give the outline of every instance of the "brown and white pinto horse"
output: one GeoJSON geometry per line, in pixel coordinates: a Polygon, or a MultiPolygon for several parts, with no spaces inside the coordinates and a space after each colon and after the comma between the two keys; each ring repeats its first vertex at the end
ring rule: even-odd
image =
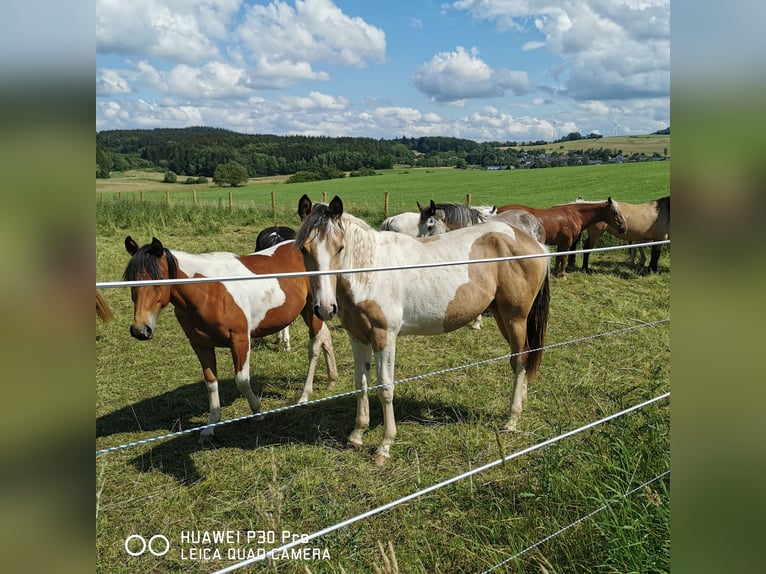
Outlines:
{"type": "Polygon", "coordinates": [[[383,439],[374,456],[375,463],[384,464],[390,457],[390,447],[397,435],[393,405],[396,340],[399,335],[434,335],[452,331],[468,323],[488,307],[514,354],[510,361],[514,374],[510,419],[505,426],[506,430],[515,430],[527,392],[527,383],[533,379],[541,361],[550,297],[546,248],[526,234],[501,223],[487,223],[428,238],[416,239],[403,234],[376,231],[360,219],[344,212],[342,201],[336,196],[329,204],[308,202],[302,209],[308,214],[297,232],[295,243],[302,253],[307,271],[321,271],[480,259],[522,255],[541,255],[524,259],[468,265],[312,276],[311,280],[315,313],[325,321],[337,313],[350,338],[355,364],[355,383],[358,390],[355,427],[348,440],[353,447],[362,447],[364,432],[369,428],[369,404],[367,390],[370,379],[370,359],[374,352],[379,398],[383,407],[383,439]]]}
{"type": "MultiPolygon", "coordinates": [[[[603,222],[599,223],[587,228],[588,238],[584,245],[584,249],[591,249],[597,246],[603,234],[607,232],[620,239],[631,242],[640,241],[658,241],[670,239],[670,195],[658,199],[638,204],[622,202],[616,202],[625,219],[628,229],[627,233],[619,234],[615,228],[603,222]]],[[[656,245],[651,247],[651,258],[647,271],[656,273],[662,246],[656,245]]],[[[640,256],[639,269],[643,273],[646,259],[643,247],[639,247],[640,256]]],[[[583,254],[582,271],[590,272],[588,265],[590,252],[583,254]]],[[[633,250],[631,250],[631,264],[633,260],[633,250]]],[[[585,203],[583,200],[577,203],[585,203]]]]}
{"type": "MultiPolygon", "coordinates": [[[[559,253],[574,249],[582,230],[590,227],[599,222],[604,222],[617,229],[620,234],[624,234],[627,230],[626,222],[615,201],[610,197],[604,202],[573,203],[558,205],[543,209],[538,209],[516,204],[511,204],[498,207],[498,214],[510,210],[525,210],[536,216],[543,224],[545,230],[546,244],[556,246],[559,253]]],[[[554,269],[554,275],[565,278],[567,255],[556,256],[556,263],[554,269]]]]}
{"type": "MultiPolygon", "coordinates": [[[[300,401],[305,403],[313,389],[313,380],[320,349],[324,352],[330,386],[338,378],[330,332],[326,325],[314,315],[309,280],[305,277],[168,285],[143,285],[130,287],[135,312],[130,328],[131,335],[140,340],[149,340],[153,337],[157,316],[171,302],[177,318],[200,362],[209,395],[210,411],[208,425],[221,421],[215,347],[225,347],[231,350],[237,387],[247,400],[253,413],[260,413],[260,401],[250,387],[250,337],[260,338],[277,332],[301,315],[309,329],[309,370],[300,401]]],[[[131,257],[124,273],[124,280],[131,281],[203,277],[233,277],[306,271],[301,256],[292,243],[283,243],[258,253],[243,256],[223,252],[192,254],[168,249],[157,239],[141,247],[129,236],[125,240],[125,247],[131,257]]],[[[200,440],[213,435],[214,427],[206,427],[201,432],[200,440]]]]}

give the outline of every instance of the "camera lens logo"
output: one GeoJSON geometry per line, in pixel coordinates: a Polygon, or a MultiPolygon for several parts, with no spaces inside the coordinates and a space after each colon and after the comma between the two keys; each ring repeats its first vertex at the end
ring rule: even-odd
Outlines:
{"type": "Polygon", "coordinates": [[[142,555],[148,550],[153,556],[163,556],[169,551],[170,545],[168,538],[163,535],[159,534],[153,536],[147,541],[143,536],[136,534],[132,534],[126,538],[124,545],[126,553],[134,557],[142,555]]]}

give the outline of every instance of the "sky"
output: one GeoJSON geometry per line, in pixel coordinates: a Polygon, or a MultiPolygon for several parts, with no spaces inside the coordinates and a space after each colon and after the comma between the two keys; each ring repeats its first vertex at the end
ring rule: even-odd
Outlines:
{"type": "Polygon", "coordinates": [[[243,133],[384,138],[444,136],[484,141],[520,141],[553,140],[573,132],[608,136],[647,134],[670,126],[670,0],[276,0],[96,0],[96,130],[209,126],[243,133]]]}

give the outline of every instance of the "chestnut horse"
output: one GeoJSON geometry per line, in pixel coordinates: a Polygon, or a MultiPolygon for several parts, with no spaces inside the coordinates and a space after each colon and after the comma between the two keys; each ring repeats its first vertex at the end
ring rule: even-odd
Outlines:
{"type": "MultiPolygon", "coordinates": [[[[639,241],[658,241],[670,239],[670,195],[658,199],[639,204],[616,202],[626,221],[629,230],[623,234],[618,234],[617,230],[606,223],[602,222],[587,228],[588,238],[584,245],[584,249],[591,249],[597,246],[603,234],[607,232],[616,237],[630,242],[639,241]]],[[[651,258],[647,270],[656,273],[662,245],[653,245],[651,249],[651,258]]],[[[643,247],[639,247],[640,258],[639,269],[643,273],[646,259],[643,247]]],[[[588,265],[590,252],[583,254],[582,271],[590,272],[588,265]]],[[[581,200],[577,203],[587,203],[581,200]]],[[[631,249],[631,264],[633,252],[631,249]]]]}
{"type": "MultiPolygon", "coordinates": [[[[260,338],[277,332],[301,315],[309,329],[309,369],[300,402],[306,402],[313,389],[313,380],[320,349],[324,352],[330,386],[338,378],[331,337],[328,327],[314,315],[309,280],[305,277],[235,281],[162,285],[142,285],[130,287],[135,313],[129,330],[133,337],[142,341],[152,339],[158,314],[169,303],[173,304],[175,315],[200,362],[209,396],[210,411],[208,425],[221,420],[215,347],[225,347],[231,350],[237,387],[247,400],[253,413],[260,413],[260,401],[250,388],[250,337],[260,338]]],[[[171,279],[194,277],[253,277],[257,275],[306,271],[301,256],[291,243],[283,243],[259,253],[241,256],[224,252],[193,254],[168,249],[157,239],[141,247],[129,236],[125,240],[126,251],[132,256],[124,272],[124,279],[128,281],[171,279]]],[[[214,427],[206,427],[201,432],[200,440],[214,435],[214,427]]]]}
{"type": "MultiPolygon", "coordinates": [[[[511,204],[498,207],[498,213],[513,210],[525,210],[536,216],[543,224],[545,230],[546,244],[556,246],[559,253],[574,249],[582,230],[590,227],[600,222],[604,222],[613,227],[621,234],[626,233],[627,229],[625,219],[615,201],[610,196],[606,201],[598,202],[573,203],[553,206],[545,209],[537,209],[521,205],[511,204]]],[[[567,255],[556,256],[554,274],[559,277],[565,278],[567,255]]]]}
{"type": "Polygon", "coordinates": [[[344,212],[342,200],[336,196],[329,204],[305,202],[298,210],[307,214],[296,235],[295,243],[302,253],[308,271],[329,271],[426,263],[472,260],[524,255],[532,257],[471,265],[443,266],[379,272],[346,273],[312,276],[311,281],[315,314],[326,321],[337,313],[349,336],[355,363],[355,383],[358,390],[355,427],[347,441],[359,449],[369,425],[368,387],[371,355],[375,356],[379,398],[383,407],[383,439],[374,456],[375,463],[384,464],[390,457],[390,447],[397,435],[393,404],[393,389],[396,343],[398,335],[434,335],[452,331],[468,323],[488,306],[513,354],[510,361],[514,376],[510,418],[504,428],[515,431],[527,392],[527,383],[533,379],[541,362],[550,297],[546,246],[504,224],[495,222],[468,227],[435,237],[416,239],[403,234],[376,231],[362,220],[344,212]]]}
{"type": "MultiPolygon", "coordinates": [[[[257,235],[254,252],[259,252],[276,245],[284,241],[292,240],[295,236],[295,230],[289,227],[281,226],[271,226],[264,229],[257,235]]],[[[277,333],[276,341],[284,352],[288,352],[291,350],[289,325],[277,333]]]]}

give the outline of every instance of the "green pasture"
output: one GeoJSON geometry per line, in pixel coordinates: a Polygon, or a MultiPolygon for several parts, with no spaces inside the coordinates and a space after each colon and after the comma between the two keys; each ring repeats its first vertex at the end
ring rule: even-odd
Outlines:
{"type": "MultiPolygon", "coordinates": [[[[388,466],[373,467],[370,454],[382,435],[380,403],[371,395],[371,426],[364,451],[347,450],[344,440],[353,427],[355,399],[347,397],[217,428],[214,442],[200,447],[196,433],[95,456],[97,573],[211,572],[237,562],[226,554],[277,546],[283,531],[308,534],[670,390],[670,322],[595,338],[587,337],[670,318],[670,253],[664,247],[657,275],[638,275],[628,264],[625,250],[591,256],[592,276],[572,271],[566,280],[553,279],[548,344],[577,341],[546,350],[516,434],[497,433],[508,416],[511,377],[507,359],[400,384],[394,393],[399,433],[388,466]],[[254,542],[195,544],[182,541],[184,531],[273,531],[277,543],[260,546],[254,542]],[[129,556],[124,549],[126,537],[165,535],[172,546],[166,555],[129,556]]],[[[329,552],[330,559],[278,562],[247,567],[241,572],[366,573],[383,564],[376,543],[391,541],[401,573],[481,572],[613,500],[611,507],[523,555],[495,572],[669,572],[669,477],[620,500],[621,495],[670,468],[670,402],[663,401],[315,540],[308,546],[329,552]]],[[[579,196],[639,202],[669,194],[669,162],[505,172],[446,170],[401,170],[373,177],[235,189],[232,209],[224,188],[217,199],[197,205],[176,199],[167,207],[163,191],[150,201],[125,194],[96,200],[96,280],[119,280],[128,258],[122,242],[128,233],[142,244],[157,235],[171,250],[251,252],[258,230],[274,223],[297,226],[296,205],[303,192],[317,200],[339,194],[348,210],[376,225],[383,219],[383,195],[389,191],[391,213],[412,209],[416,200],[463,200],[470,192],[473,204],[514,202],[542,206],[570,201],[579,196]],[[271,213],[271,187],[279,198],[276,213],[271,213]]],[[[153,341],[139,342],[127,333],[133,309],[127,289],[102,290],[116,316],[111,324],[96,323],[96,450],[206,423],[208,404],[199,365],[170,308],[161,314],[153,341]]],[[[502,356],[509,351],[491,318],[480,332],[464,328],[442,336],[399,339],[395,378],[399,379],[502,356]]],[[[280,353],[271,338],[255,342],[251,361],[252,385],[261,394],[264,411],[293,404],[300,394],[306,370],[307,329],[299,320],[291,328],[293,351],[280,353]]],[[[323,362],[317,370],[314,399],[353,389],[353,363],[347,336],[337,320],[330,323],[341,380],[329,392],[323,362]]],[[[223,419],[230,419],[250,413],[235,387],[229,352],[217,351],[223,419]]]]}
{"type": "Polygon", "coordinates": [[[552,204],[573,201],[579,196],[589,199],[604,199],[609,196],[619,200],[639,202],[657,198],[668,193],[670,162],[648,162],[644,163],[610,164],[577,167],[497,171],[416,168],[379,171],[377,176],[357,177],[297,184],[261,183],[256,179],[241,187],[189,186],[147,180],[142,191],[110,192],[97,194],[98,203],[121,201],[141,201],[165,203],[169,200],[171,205],[193,205],[195,189],[198,204],[228,207],[230,193],[233,205],[249,207],[271,213],[273,193],[277,211],[294,211],[301,195],[306,192],[315,200],[321,200],[323,192],[330,200],[335,193],[362,210],[383,212],[386,193],[389,198],[389,212],[417,211],[416,202],[441,201],[466,202],[468,195],[473,205],[520,203],[536,207],[548,207],[552,204]]]}

